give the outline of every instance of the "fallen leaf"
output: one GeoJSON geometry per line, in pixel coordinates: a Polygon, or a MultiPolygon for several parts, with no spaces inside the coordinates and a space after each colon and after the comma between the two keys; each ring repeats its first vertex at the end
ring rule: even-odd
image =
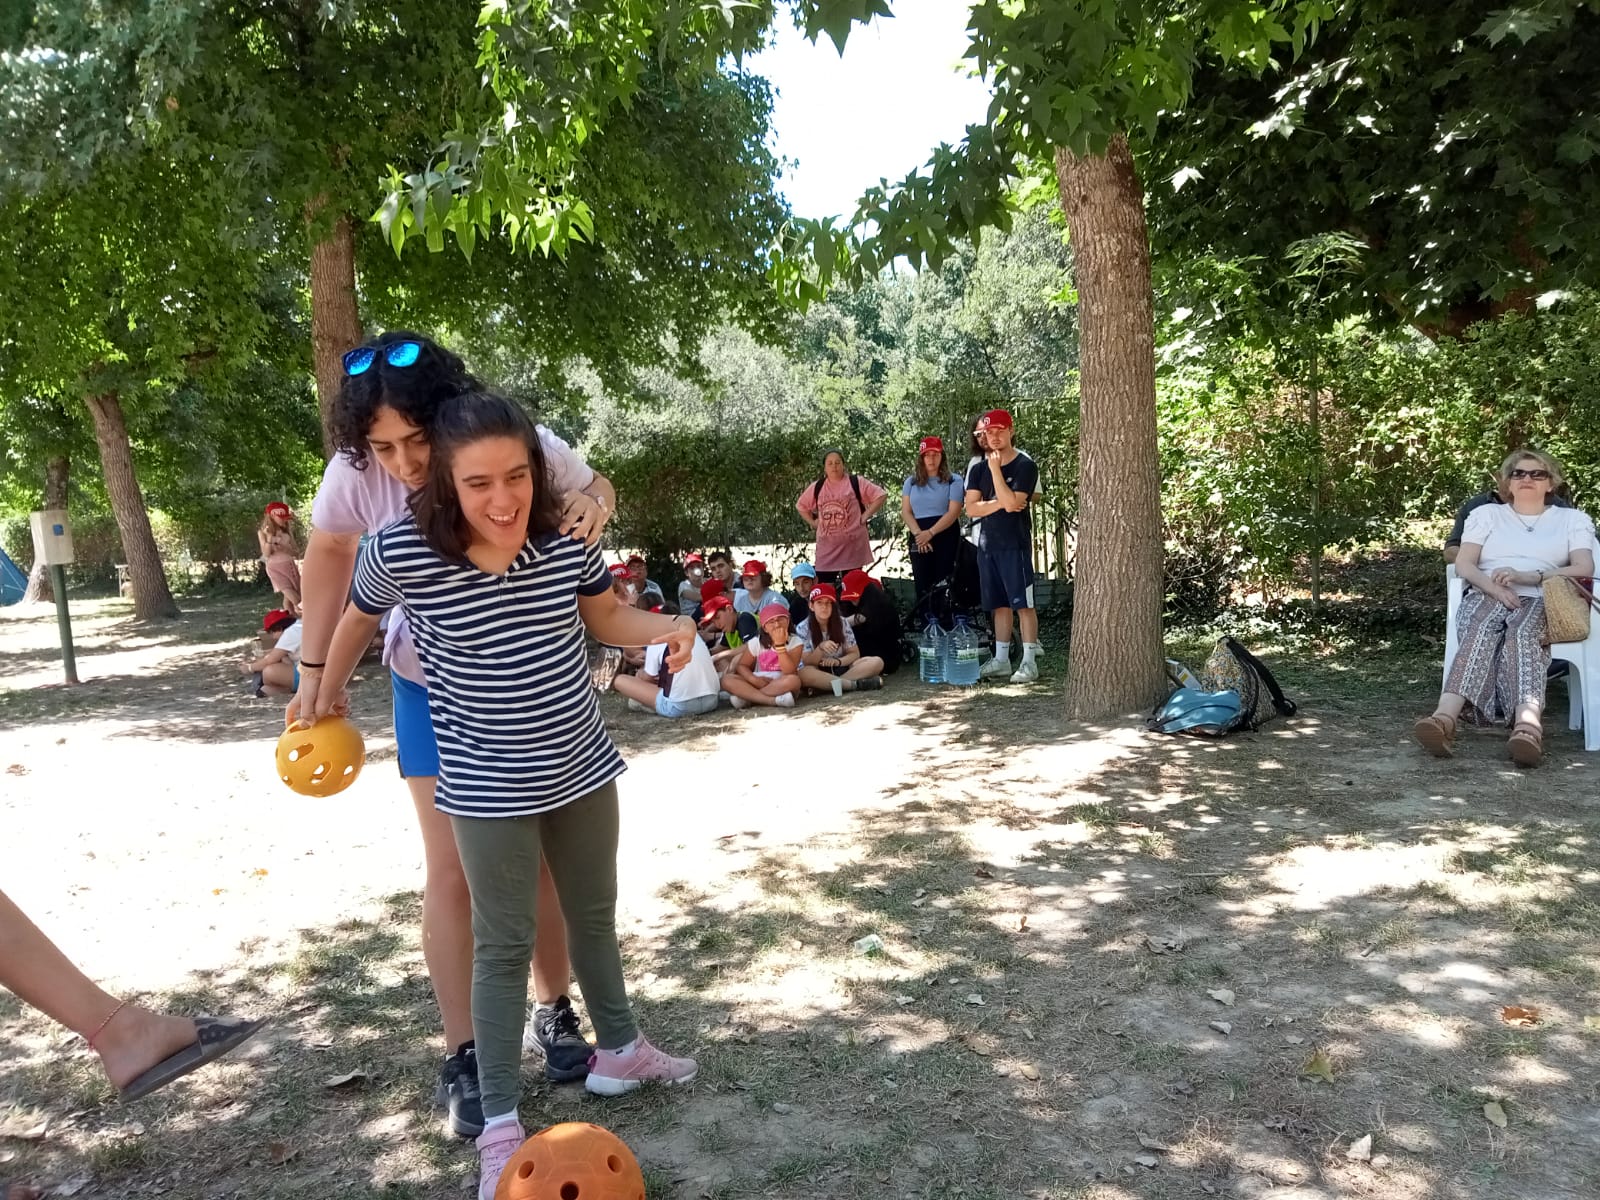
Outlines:
{"type": "Polygon", "coordinates": [[[8,766],[7,773],[16,776],[23,776],[28,774],[28,769],[25,765],[18,763],[13,763],[8,766]]]}
{"type": "Polygon", "coordinates": [[[46,1137],[50,1122],[46,1120],[33,1125],[20,1125],[0,1127],[0,1138],[24,1141],[40,1141],[46,1137]]]}
{"type": "Polygon", "coordinates": [[[903,1006],[911,1004],[915,1002],[915,997],[903,994],[899,994],[894,997],[896,1004],[903,1006]]]}
{"type": "Polygon", "coordinates": [[[1158,1166],[1159,1161],[1155,1155],[1147,1154],[1135,1155],[1133,1162],[1148,1169],[1153,1169],[1158,1166]]]}
{"type": "Polygon", "coordinates": [[[1170,1151],[1170,1147],[1166,1144],[1140,1133],[1137,1136],[1138,1143],[1145,1149],[1164,1153],[1170,1151]]]}
{"type": "Polygon", "coordinates": [[[1499,1128],[1505,1129],[1508,1123],[1506,1114],[1501,1104],[1497,1101],[1491,1101],[1483,1105],[1483,1114],[1488,1121],[1499,1128]]]}
{"type": "Polygon", "coordinates": [[[789,1104],[781,1102],[775,1102],[772,1106],[772,1111],[777,1114],[782,1115],[786,1115],[794,1111],[793,1106],[789,1104]]]}
{"type": "Polygon", "coordinates": [[[1586,1029],[1600,1031],[1600,1015],[1586,1015],[1583,1020],[1583,1024],[1586,1029]]]}
{"type": "Polygon", "coordinates": [[[1370,1133],[1354,1141],[1346,1151],[1346,1158],[1353,1161],[1369,1162],[1372,1158],[1372,1149],[1373,1137],[1370,1133]]]}
{"type": "Polygon", "coordinates": [[[1286,1035],[1283,1040],[1286,1045],[1294,1046],[1303,1044],[1305,1040],[1304,1037],[1297,1035],[1286,1035]]]}
{"type": "Polygon", "coordinates": [[[1541,1022],[1540,1011],[1537,1007],[1527,1007],[1515,1005],[1508,1005],[1501,1008],[1499,1012],[1500,1019],[1507,1025],[1522,1027],[1532,1027],[1537,1025],[1541,1022]]]}
{"type": "Polygon", "coordinates": [[[1382,1168],[1388,1166],[1391,1160],[1387,1154],[1376,1154],[1371,1161],[1371,1165],[1375,1168],[1382,1168]]]}
{"type": "Polygon", "coordinates": [[[1022,1027],[1021,1032],[1025,1039],[1031,1041],[1036,1040],[1036,1036],[1032,1028],[1022,1027]]]}
{"type": "Polygon", "coordinates": [[[1235,1001],[1235,993],[1229,989],[1223,988],[1208,990],[1207,995],[1221,1004],[1225,1006],[1233,1006],[1235,1001]]]}
{"type": "Polygon", "coordinates": [[[278,1166],[284,1165],[299,1155],[299,1148],[286,1142],[276,1141],[268,1144],[268,1161],[271,1165],[278,1166]]]}
{"type": "Polygon", "coordinates": [[[914,893],[914,899],[922,899],[927,896],[928,893],[926,888],[917,888],[914,893]]]}
{"type": "Polygon", "coordinates": [[[325,1088],[336,1090],[352,1090],[364,1086],[369,1078],[368,1074],[363,1070],[358,1069],[345,1074],[328,1078],[322,1083],[325,1088]]]}
{"type": "Polygon", "coordinates": [[[1301,1069],[1301,1074],[1320,1078],[1331,1084],[1334,1080],[1334,1075],[1331,1060],[1325,1051],[1319,1048],[1312,1055],[1301,1069]]]}
{"type": "Polygon", "coordinates": [[[982,995],[977,993],[970,993],[965,998],[965,1003],[972,1006],[986,1006],[986,1002],[982,995]]]}
{"type": "Polygon", "coordinates": [[[1028,925],[1028,915],[1025,913],[1020,915],[1017,927],[1017,932],[1023,932],[1027,931],[1028,925]]]}
{"type": "Polygon", "coordinates": [[[1038,1068],[1031,1064],[1025,1063],[1020,1065],[1019,1072],[1027,1079],[1031,1081],[1037,1081],[1040,1077],[1040,1072],[1038,1068]]]}
{"type": "Polygon", "coordinates": [[[251,873],[257,877],[266,877],[270,872],[264,868],[257,868],[251,873]]]}
{"type": "Polygon", "coordinates": [[[1226,1021],[1211,1021],[1208,1026],[1226,1035],[1231,1035],[1231,1023],[1226,1021]]]}

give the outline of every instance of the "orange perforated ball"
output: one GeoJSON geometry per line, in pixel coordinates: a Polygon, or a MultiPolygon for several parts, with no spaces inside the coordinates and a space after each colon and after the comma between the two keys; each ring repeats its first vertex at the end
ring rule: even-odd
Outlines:
{"type": "Polygon", "coordinates": [[[645,1200],[644,1177],[633,1153],[618,1136],[594,1124],[573,1122],[555,1125],[528,1138],[509,1160],[494,1191],[494,1200],[645,1200]]]}
{"type": "Polygon", "coordinates": [[[282,735],[276,748],[276,764],[281,780],[298,794],[319,797],[332,796],[349,787],[356,779],[364,762],[364,743],[360,733],[350,722],[341,717],[330,716],[319,719],[314,725],[293,724],[282,735]]]}

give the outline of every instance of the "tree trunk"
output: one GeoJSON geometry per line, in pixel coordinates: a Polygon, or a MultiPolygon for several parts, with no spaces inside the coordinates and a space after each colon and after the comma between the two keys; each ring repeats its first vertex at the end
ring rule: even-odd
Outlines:
{"type": "Polygon", "coordinates": [[[1059,147],[1056,157],[1059,190],[1072,244],[1080,331],[1080,495],[1074,606],[1066,695],[1068,719],[1087,719],[1148,710],[1162,695],[1164,676],[1162,628],[1163,562],[1153,345],[1153,301],[1149,249],[1140,182],[1125,138],[1118,135],[1103,155],[1081,156],[1059,147]]]}
{"type": "MultiPolygon", "coordinates": [[[[47,460],[41,508],[47,510],[66,510],[68,502],[68,482],[70,461],[67,455],[57,455],[47,460]]],[[[49,569],[38,558],[32,563],[22,603],[50,603],[55,600],[49,569]]]]}
{"type": "Polygon", "coordinates": [[[85,397],[92,417],[105,483],[119,531],[133,593],[135,618],[146,620],[176,618],[180,614],[171,594],[135,472],[125,421],[118,394],[114,391],[85,397]]]}
{"type": "MultiPolygon", "coordinates": [[[[342,214],[313,242],[310,267],[313,361],[321,416],[325,460],[334,454],[331,414],[343,380],[342,355],[364,339],[356,301],[354,254],[354,225],[347,214],[342,214]]],[[[318,231],[317,215],[323,204],[320,200],[307,205],[306,219],[315,237],[318,231]]]]}

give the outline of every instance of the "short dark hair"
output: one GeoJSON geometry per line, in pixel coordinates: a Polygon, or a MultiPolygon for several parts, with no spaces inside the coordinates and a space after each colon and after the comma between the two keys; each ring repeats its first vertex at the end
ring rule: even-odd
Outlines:
{"type": "Polygon", "coordinates": [[[428,431],[442,402],[452,396],[479,389],[481,385],[467,370],[462,359],[423,334],[395,329],[361,344],[377,351],[370,368],[358,376],[345,375],[329,419],[334,446],[358,470],[365,470],[369,451],[368,437],[379,407],[390,407],[411,424],[428,431]],[[420,349],[416,361],[408,367],[390,367],[383,350],[404,340],[417,343],[420,349]]]}
{"type": "Polygon", "coordinates": [[[504,437],[522,441],[527,448],[534,487],[527,523],[527,538],[536,539],[559,529],[563,503],[552,487],[546,459],[534,420],[515,402],[492,392],[472,391],[444,398],[431,424],[431,451],[427,481],[407,501],[424,540],[445,560],[468,565],[472,533],[462,511],[453,476],[453,462],[457,451],[466,445],[490,438],[504,437]]]}

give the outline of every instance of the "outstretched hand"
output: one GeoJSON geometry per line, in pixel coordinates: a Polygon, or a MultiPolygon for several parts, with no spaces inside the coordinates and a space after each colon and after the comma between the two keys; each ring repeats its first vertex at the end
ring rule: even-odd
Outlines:
{"type": "Polygon", "coordinates": [[[667,632],[651,640],[650,645],[667,645],[666,666],[673,673],[680,671],[689,664],[698,632],[692,618],[681,616],[674,619],[673,627],[667,632]]]}

